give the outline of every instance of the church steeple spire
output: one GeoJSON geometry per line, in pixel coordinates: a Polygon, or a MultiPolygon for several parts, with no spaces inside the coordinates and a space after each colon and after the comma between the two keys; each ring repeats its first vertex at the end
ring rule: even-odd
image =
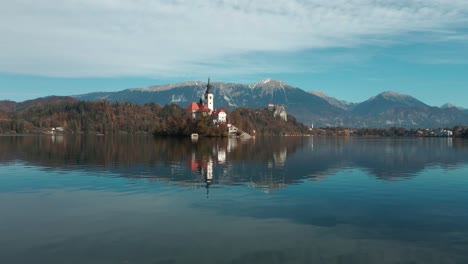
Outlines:
{"type": "Polygon", "coordinates": [[[212,111],[214,110],[214,97],[212,91],[211,93],[211,89],[210,78],[208,78],[207,89],[205,93],[205,101],[209,109],[212,111]]]}
{"type": "Polygon", "coordinates": [[[210,76],[208,79],[206,94],[211,93],[210,76]]]}

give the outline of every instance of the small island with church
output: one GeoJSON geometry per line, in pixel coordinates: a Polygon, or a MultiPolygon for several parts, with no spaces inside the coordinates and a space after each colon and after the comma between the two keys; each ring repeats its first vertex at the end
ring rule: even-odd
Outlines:
{"type": "Polygon", "coordinates": [[[121,101],[111,102],[104,98],[93,101],[78,100],[72,97],[54,96],[27,101],[20,103],[5,101],[0,106],[0,134],[44,134],[54,136],[77,134],[113,135],[118,134],[151,134],[158,136],[188,137],[193,134],[209,137],[241,136],[246,137],[257,135],[304,135],[310,132],[309,128],[299,122],[293,117],[287,114],[285,106],[274,104],[266,105],[262,108],[254,108],[246,107],[234,108],[227,106],[215,108],[215,95],[222,96],[212,85],[209,79],[205,91],[201,91],[201,99],[197,102],[191,102],[185,107],[175,103],[160,105],[152,102],[143,104],[121,101]]]}
{"type": "Polygon", "coordinates": [[[212,90],[212,86],[208,78],[205,94],[196,102],[192,102],[184,109],[177,105],[173,104],[170,105],[171,113],[168,117],[168,121],[172,125],[161,127],[153,132],[155,136],[189,136],[194,134],[202,136],[217,137],[238,136],[244,138],[249,138],[256,135],[303,135],[308,133],[309,128],[296,120],[295,118],[287,114],[285,107],[282,105],[270,104],[264,108],[237,108],[232,110],[221,108],[215,110],[214,103],[215,97],[212,90]],[[171,122],[174,120],[178,120],[178,122],[171,122]]]}

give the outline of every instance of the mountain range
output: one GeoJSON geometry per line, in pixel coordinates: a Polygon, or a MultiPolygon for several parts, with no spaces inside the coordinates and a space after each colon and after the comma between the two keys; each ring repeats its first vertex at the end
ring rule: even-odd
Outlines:
{"type": "Polygon", "coordinates": [[[8,100],[0,100],[0,111],[7,112],[19,112],[27,109],[34,106],[62,102],[72,102],[77,101],[77,99],[73,97],[67,96],[49,96],[47,97],[39,98],[31,100],[29,100],[21,102],[16,102],[8,100]]]}
{"type": "MultiPolygon", "coordinates": [[[[448,104],[441,107],[430,106],[411,96],[389,91],[376,95],[361,103],[351,103],[331,97],[320,91],[305,91],[278,80],[266,79],[250,85],[246,84],[215,82],[211,82],[215,108],[223,108],[250,107],[257,108],[266,107],[269,103],[285,105],[288,113],[294,116],[303,123],[319,126],[372,127],[389,127],[426,128],[449,127],[462,124],[468,124],[468,110],[448,104]]],[[[190,102],[199,100],[205,92],[207,83],[200,81],[189,81],[180,83],[129,89],[116,92],[98,92],[71,96],[75,99],[87,101],[104,100],[111,102],[130,102],[140,104],[153,102],[161,105],[173,103],[186,107],[190,102]]],[[[12,101],[2,101],[0,105],[0,109],[5,108],[7,103],[12,107],[12,101]]],[[[21,105],[30,104],[35,100],[20,103],[21,105]]],[[[53,101],[62,97],[54,97],[53,101]]]]}

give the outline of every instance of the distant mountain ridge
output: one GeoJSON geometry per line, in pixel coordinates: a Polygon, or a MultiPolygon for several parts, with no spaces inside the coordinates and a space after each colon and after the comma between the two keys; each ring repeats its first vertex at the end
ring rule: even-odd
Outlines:
{"type": "MultiPolygon", "coordinates": [[[[449,105],[440,108],[430,106],[409,95],[406,95],[391,91],[384,92],[359,103],[351,103],[333,98],[320,91],[305,91],[281,81],[268,78],[252,84],[244,84],[216,82],[212,83],[212,91],[214,95],[214,108],[228,108],[245,107],[262,108],[271,103],[284,105],[289,114],[293,115],[300,121],[308,125],[323,126],[368,127],[390,127],[394,126],[410,128],[428,128],[449,127],[462,124],[468,124],[468,111],[449,105]]],[[[188,81],[180,83],[150,86],[143,88],[135,88],[114,92],[98,92],[72,96],[76,100],[92,101],[101,100],[106,100],[110,102],[130,102],[139,104],[152,103],[163,105],[173,103],[186,107],[190,102],[199,101],[206,89],[206,82],[200,81],[188,81]]],[[[9,103],[0,104],[0,111],[4,107],[9,103]]]]}
{"type": "MultiPolygon", "coordinates": [[[[243,84],[216,82],[212,83],[216,108],[251,107],[266,107],[269,103],[285,105],[288,112],[306,124],[314,124],[318,126],[376,127],[389,127],[394,126],[409,127],[442,127],[468,123],[468,112],[452,107],[441,108],[428,106],[428,105],[411,96],[391,91],[384,92],[360,103],[351,103],[333,98],[320,91],[305,91],[281,81],[268,78],[253,84],[243,84]]],[[[197,101],[203,94],[206,88],[206,82],[198,81],[190,81],[181,83],[152,86],[144,88],[129,89],[117,92],[83,94],[75,97],[81,100],[100,100],[105,99],[112,102],[119,101],[127,101],[137,103],[147,103],[152,102],[160,104],[175,103],[185,107],[190,101],[197,101]]]]}
{"type": "Polygon", "coordinates": [[[432,107],[422,102],[411,96],[397,93],[392,91],[386,91],[359,104],[352,109],[352,113],[355,118],[355,122],[360,127],[390,127],[394,126],[403,127],[438,127],[451,126],[468,123],[468,117],[466,113],[457,109],[443,109],[436,107],[432,107]]]}
{"type": "MultiPolygon", "coordinates": [[[[266,107],[269,103],[282,104],[286,106],[288,112],[303,122],[309,123],[313,121],[324,125],[332,125],[336,122],[330,123],[328,119],[329,116],[339,116],[346,113],[344,110],[331,105],[324,99],[304,91],[298,88],[281,81],[269,79],[266,79],[250,85],[242,84],[215,82],[211,83],[215,99],[214,102],[215,108],[254,107],[252,108],[266,107]]],[[[79,95],[74,97],[81,100],[107,100],[111,102],[124,101],[136,103],[148,103],[152,102],[163,105],[170,103],[175,103],[185,107],[192,101],[198,101],[202,96],[206,89],[207,82],[195,81],[181,83],[153,86],[145,88],[129,89],[117,92],[104,92],[79,95]]]]}
{"type": "Polygon", "coordinates": [[[337,107],[341,108],[345,110],[350,110],[357,104],[349,102],[343,100],[339,100],[324,93],[324,92],[316,90],[311,90],[313,91],[307,91],[310,93],[320,97],[326,100],[331,104],[337,107]]]}
{"type": "Polygon", "coordinates": [[[77,99],[73,97],[69,96],[46,96],[48,97],[44,97],[25,101],[21,102],[13,102],[15,101],[4,100],[0,101],[0,111],[9,112],[15,111],[16,112],[22,111],[27,109],[33,106],[36,106],[40,104],[47,104],[61,102],[72,102],[77,101],[77,99]]]}
{"type": "Polygon", "coordinates": [[[396,108],[429,107],[429,106],[423,103],[415,98],[408,95],[404,95],[393,91],[386,91],[363,102],[356,105],[352,111],[357,114],[365,115],[367,114],[371,114],[375,112],[380,112],[385,111],[389,109],[396,108]]]}
{"type": "Polygon", "coordinates": [[[445,109],[450,108],[454,108],[464,111],[468,110],[468,109],[454,105],[450,103],[447,103],[443,105],[439,108],[445,109]]]}

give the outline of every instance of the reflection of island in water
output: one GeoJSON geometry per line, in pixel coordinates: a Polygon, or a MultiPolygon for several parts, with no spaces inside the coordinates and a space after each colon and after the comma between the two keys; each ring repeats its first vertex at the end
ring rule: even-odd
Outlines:
{"type": "Polygon", "coordinates": [[[192,158],[189,165],[192,171],[196,171],[203,176],[204,180],[206,184],[205,187],[207,191],[207,197],[209,194],[209,188],[212,183],[213,177],[213,161],[211,157],[207,160],[209,161],[200,160],[196,158],[196,153],[194,152],[192,156],[192,158]]]}
{"type": "Polygon", "coordinates": [[[194,143],[187,139],[178,139],[143,137],[89,137],[3,136],[0,140],[0,163],[19,161],[30,165],[59,170],[82,170],[94,173],[109,172],[125,177],[138,178],[145,178],[149,180],[174,182],[178,185],[204,187],[208,189],[212,184],[239,185],[261,188],[266,191],[292,184],[304,179],[320,179],[341,170],[354,167],[363,169],[379,179],[388,180],[414,176],[429,166],[440,166],[446,168],[451,168],[468,162],[468,140],[430,138],[423,139],[405,138],[334,138],[282,137],[259,138],[254,141],[241,141],[237,139],[203,138],[194,143]]]}

